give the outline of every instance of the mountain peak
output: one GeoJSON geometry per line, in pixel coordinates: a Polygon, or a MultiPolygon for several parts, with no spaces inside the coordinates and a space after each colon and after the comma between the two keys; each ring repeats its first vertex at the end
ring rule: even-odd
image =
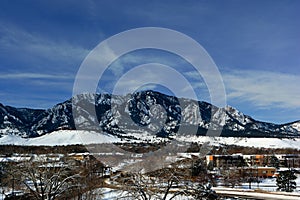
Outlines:
{"type": "Polygon", "coordinates": [[[77,129],[100,130],[109,134],[121,137],[130,137],[131,133],[136,132],[146,133],[163,137],[167,137],[177,133],[180,126],[187,134],[206,135],[208,129],[215,131],[220,132],[221,136],[252,137],[299,137],[300,125],[300,121],[280,125],[264,122],[257,121],[249,116],[245,115],[234,107],[228,106],[224,108],[219,108],[206,102],[192,100],[184,98],[180,99],[151,90],[146,90],[123,96],[121,95],[99,94],[81,94],[74,97],[47,110],[21,109],[0,105],[0,134],[5,135],[9,134],[18,135],[22,137],[37,137],[57,130],[66,129],[77,129]],[[191,132],[191,127],[196,127],[196,133],[191,132]],[[77,114],[74,120],[73,110],[77,114]],[[93,110],[96,111],[93,115],[93,110]]]}

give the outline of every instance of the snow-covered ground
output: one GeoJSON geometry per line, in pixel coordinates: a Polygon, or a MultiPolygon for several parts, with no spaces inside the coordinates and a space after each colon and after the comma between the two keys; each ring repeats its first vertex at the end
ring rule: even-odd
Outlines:
{"type": "Polygon", "coordinates": [[[68,130],[59,130],[61,131],[56,131],[39,137],[33,138],[22,138],[18,136],[12,135],[4,135],[4,136],[0,138],[0,144],[9,144],[35,146],[45,145],[50,146],[60,145],[83,144],[106,143],[120,142],[121,140],[122,139],[105,134],[99,134],[95,132],[91,131],[68,130]]]}
{"type": "Polygon", "coordinates": [[[209,144],[218,146],[219,145],[234,145],[250,147],[254,147],[277,148],[291,148],[300,149],[300,140],[299,138],[295,139],[290,139],[268,138],[252,138],[230,137],[218,137],[196,136],[191,136],[189,137],[183,136],[179,137],[177,137],[177,140],[182,141],[196,142],[203,143],[209,143],[209,144]]]}
{"type": "Polygon", "coordinates": [[[231,188],[226,188],[216,187],[218,188],[213,188],[217,193],[218,194],[222,194],[227,196],[231,196],[244,198],[248,199],[249,198],[261,199],[280,200],[298,200],[300,199],[300,195],[296,193],[278,192],[262,192],[254,190],[246,190],[231,188]]]}
{"type": "MultiPolygon", "coordinates": [[[[227,188],[217,187],[219,188],[214,188],[212,189],[218,192],[216,193],[222,194],[226,194],[240,196],[248,196],[248,198],[252,197],[256,197],[260,199],[262,198],[266,199],[291,200],[297,200],[300,198],[300,194],[296,193],[276,192],[267,193],[263,192],[259,192],[255,190],[245,190],[237,189],[227,188]]],[[[107,200],[114,200],[121,196],[126,194],[127,193],[119,190],[108,188],[101,188],[99,193],[103,194],[102,195],[102,199],[107,200]]],[[[192,199],[187,196],[183,196],[182,195],[175,197],[174,200],[185,200],[192,199]]]]}
{"type": "MultiPolygon", "coordinates": [[[[256,182],[252,182],[251,187],[251,189],[261,189],[261,190],[273,192],[276,191],[277,188],[276,183],[276,178],[265,178],[267,179],[262,179],[260,183],[258,185],[256,182]]],[[[293,192],[298,193],[300,194],[300,176],[299,174],[296,180],[296,183],[297,187],[296,191],[293,192]]],[[[245,189],[249,189],[249,183],[242,183],[242,185],[241,186],[237,186],[236,188],[245,189]]]]}
{"type": "MultiPolygon", "coordinates": [[[[30,145],[47,145],[52,146],[57,145],[80,144],[94,144],[121,142],[127,142],[116,137],[103,133],[99,133],[91,131],[69,130],[60,130],[35,138],[25,139],[18,136],[10,135],[5,135],[0,138],[0,144],[30,145]]],[[[253,147],[283,148],[291,148],[300,149],[300,139],[289,139],[267,138],[248,138],[226,137],[218,137],[196,136],[190,136],[186,135],[184,136],[180,136],[174,137],[179,141],[192,142],[207,143],[218,146],[221,145],[235,145],[253,147]]],[[[138,139],[136,140],[131,140],[134,142],[151,141],[153,142],[161,140],[152,135],[149,135],[145,133],[135,133],[131,134],[131,135],[138,139]]]]}
{"type": "MultiPolygon", "coordinates": [[[[106,200],[114,200],[119,198],[127,194],[126,193],[126,192],[119,190],[108,188],[101,188],[99,193],[103,194],[101,199],[106,200]]],[[[187,200],[192,199],[186,196],[180,195],[177,196],[172,199],[177,200],[187,200]]],[[[172,197],[172,194],[171,194],[166,197],[168,197],[167,199],[172,197]]],[[[129,199],[128,197],[127,199],[129,199]]]]}

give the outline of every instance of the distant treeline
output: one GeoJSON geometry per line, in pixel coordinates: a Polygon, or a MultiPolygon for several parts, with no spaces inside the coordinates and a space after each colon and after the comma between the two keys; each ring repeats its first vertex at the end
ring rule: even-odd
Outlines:
{"type": "MultiPolygon", "coordinates": [[[[213,146],[210,151],[210,153],[215,155],[219,155],[230,154],[228,155],[240,153],[245,155],[264,154],[300,154],[300,149],[286,148],[267,148],[251,147],[247,147],[235,145],[224,145],[220,146],[213,146]]],[[[201,150],[202,144],[192,143],[190,147],[191,148],[188,148],[187,152],[193,153],[198,152],[201,150]]]]}
{"type": "MultiPolygon", "coordinates": [[[[23,154],[47,154],[52,153],[57,154],[80,153],[89,152],[85,145],[81,145],[77,145],[55,146],[34,146],[4,145],[0,145],[0,155],[23,154]]],[[[241,153],[245,155],[258,154],[300,154],[300,149],[286,148],[268,148],[246,147],[234,145],[223,145],[221,146],[215,146],[211,147],[210,152],[212,154],[218,154],[220,155],[241,153]]],[[[161,148],[168,143],[160,142],[162,143],[117,143],[115,144],[124,150],[135,153],[145,153],[151,151],[155,151],[161,148]]],[[[201,151],[202,144],[195,143],[191,143],[190,147],[185,152],[192,153],[196,153],[201,151]]],[[[94,145],[88,145],[90,149],[94,145]]]]}
{"type": "Polygon", "coordinates": [[[72,153],[80,153],[87,152],[87,151],[84,145],[78,145],[58,146],[29,146],[9,145],[0,145],[0,154],[3,155],[20,154],[40,154],[57,153],[61,154],[72,153]]]}

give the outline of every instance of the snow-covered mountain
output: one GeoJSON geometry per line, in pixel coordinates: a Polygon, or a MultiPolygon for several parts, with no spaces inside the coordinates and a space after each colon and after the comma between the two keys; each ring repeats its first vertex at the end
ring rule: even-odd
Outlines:
{"type": "Polygon", "coordinates": [[[5,134],[9,134],[18,135],[24,137],[32,136],[33,132],[30,131],[31,126],[32,126],[34,121],[45,111],[43,110],[34,109],[22,108],[16,108],[0,104],[0,135],[5,134]]]}
{"type": "Polygon", "coordinates": [[[68,129],[72,130],[76,129],[96,131],[100,130],[120,138],[130,138],[137,133],[145,133],[162,137],[168,137],[176,134],[179,130],[185,134],[206,135],[208,129],[217,133],[222,132],[221,136],[240,137],[300,137],[300,121],[284,124],[276,124],[258,121],[244,114],[232,107],[219,108],[206,102],[200,102],[190,99],[178,98],[153,91],[142,91],[132,94],[123,96],[104,94],[84,94],[76,96],[47,110],[41,110],[21,108],[15,108],[0,104],[0,135],[17,135],[21,137],[36,137],[50,133],[57,130],[68,129]]]}

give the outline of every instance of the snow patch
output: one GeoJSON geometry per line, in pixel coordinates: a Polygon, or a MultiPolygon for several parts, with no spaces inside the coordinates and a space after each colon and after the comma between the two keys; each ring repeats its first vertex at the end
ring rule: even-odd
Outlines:
{"type": "Polygon", "coordinates": [[[50,146],[62,145],[83,144],[106,143],[111,143],[118,142],[122,141],[119,138],[91,131],[68,130],[59,130],[61,131],[56,131],[39,137],[33,138],[22,138],[18,136],[12,135],[6,135],[0,138],[0,144],[11,144],[18,145],[39,146],[43,146],[41,145],[50,146]]]}

